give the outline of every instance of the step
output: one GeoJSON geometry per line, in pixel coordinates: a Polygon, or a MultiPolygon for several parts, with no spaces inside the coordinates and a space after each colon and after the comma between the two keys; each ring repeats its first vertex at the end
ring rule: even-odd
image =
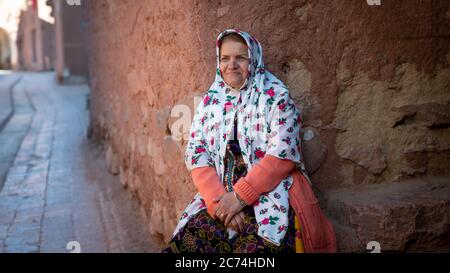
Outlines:
{"type": "Polygon", "coordinates": [[[366,252],[367,243],[374,240],[380,243],[382,251],[399,251],[403,252],[428,251],[450,251],[450,178],[428,177],[406,181],[371,185],[355,186],[327,192],[327,214],[335,227],[339,250],[346,252],[366,252]]]}

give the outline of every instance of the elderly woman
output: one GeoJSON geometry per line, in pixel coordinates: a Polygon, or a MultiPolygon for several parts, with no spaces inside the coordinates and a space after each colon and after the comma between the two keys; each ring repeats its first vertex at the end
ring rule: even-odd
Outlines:
{"type": "Polygon", "coordinates": [[[300,135],[301,119],[299,113],[285,85],[264,68],[261,44],[247,32],[231,29],[219,34],[216,45],[217,65],[215,80],[196,110],[185,155],[186,164],[191,173],[193,181],[199,192],[193,199],[182,214],[168,247],[162,252],[266,252],[270,253],[285,252],[322,251],[334,251],[336,247],[331,225],[327,221],[317,209],[317,201],[309,188],[302,190],[308,183],[300,152],[300,135]],[[331,226],[331,236],[322,236],[316,230],[324,229],[330,231],[331,226]],[[306,223],[308,216],[315,214],[313,222],[306,223]],[[306,233],[307,240],[301,240],[306,233]],[[313,223],[321,226],[310,227],[313,223]],[[313,210],[308,209],[305,204],[309,205],[313,210]]]}

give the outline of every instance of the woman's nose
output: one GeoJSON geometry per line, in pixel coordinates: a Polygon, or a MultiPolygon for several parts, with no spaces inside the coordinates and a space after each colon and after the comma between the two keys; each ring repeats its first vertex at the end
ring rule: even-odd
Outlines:
{"type": "Polygon", "coordinates": [[[239,67],[236,59],[235,58],[231,58],[230,61],[230,68],[235,69],[237,69],[239,67]]]}

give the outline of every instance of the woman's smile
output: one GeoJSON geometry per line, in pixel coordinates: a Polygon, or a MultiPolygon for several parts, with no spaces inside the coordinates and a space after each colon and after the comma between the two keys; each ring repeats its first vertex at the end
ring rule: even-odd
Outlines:
{"type": "Polygon", "coordinates": [[[241,75],[241,73],[236,71],[235,72],[231,71],[233,72],[228,72],[225,74],[234,75],[241,75]]]}

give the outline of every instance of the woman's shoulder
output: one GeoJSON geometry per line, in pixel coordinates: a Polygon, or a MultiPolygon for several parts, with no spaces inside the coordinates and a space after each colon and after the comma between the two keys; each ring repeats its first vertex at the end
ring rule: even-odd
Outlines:
{"type": "Polygon", "coordinates": [[[201,103],[204,108],[208,108],[215,105],[219,104],[220,100],[218,95],[219,91],[214,89],[210,89],[203,93],[203,94],[201,98],[201,103]]]}
{"type": "Polygon", "coordinates": [[[269,96],[273,98],[275,100],[287,99],[291,96],[288,89],[284,82],[279,79],[272,74],[270,72],[266,71],[267,75],[266,80],[264,87],[264,93],[269,96]]]}

